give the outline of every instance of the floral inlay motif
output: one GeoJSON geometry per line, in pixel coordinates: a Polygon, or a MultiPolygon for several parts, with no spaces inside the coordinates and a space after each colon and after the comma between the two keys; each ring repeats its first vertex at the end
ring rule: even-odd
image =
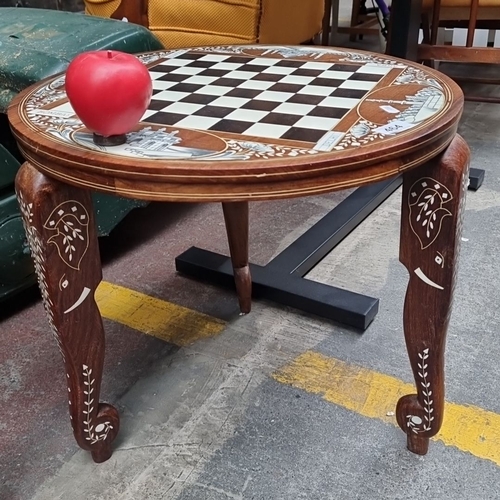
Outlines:
{"type": "Polygon", "coordinates": [[[364,119],[360,119],[355,125],[353,125],[340,142],[333,148],[336,150],[342,150],[347,148],[364,146],[372,142],[377,139],[384,139],[385,135],[375,130],[380,126],[364,119]]]}
{"type": "Polygon", "coordinates": [[[426,249],[435,241],[441,230],[443,219],[453,214],[444,206],[453,199],[452,194],[448,188],[439,182],[431,178],[422,178],[413,184],[410,190],[408,202],[410,211],[409,220],[411,229],[417,237],[421,245],[421,249],[426,249]]]}
{"type": "Polygon", "coordinates": [[[422,388],[422,393],[424,400],[424,411],[423,420],[421,417],[413,415],[407,415],[407,426],[415,433],[431,431],[433,418],[432,414],[434,411],[433,407],[432,392],[430,389],[431,384],[428,380],[428,371],[429,348],[425,348],[422,352],[417,354],[420,360],[418,363],[418,376],[420,379],[420,384],[422,388]]]}
{"type": "Polygon", "coordinates": [[[65,361],[65,357],[59,333],[55,325],[54,320],[53,303],[49,295],[47,279],[47,273],[44,255],[45,251],[41,237],[33,223],[33,203],[25,200],[23,193],[20,190],[17,195],[24,226],[35,269],[44,307],[52,334],[56,341],[60,352],[65,361]]]}
{"type": "Polygon", "coordinates": [[[66,265],[76,270],[80,270],[80,264],[89,246],[88,233],[89,215],[85,207],[77,201],[71,200],[59,204],[52,212],[45,223],[43,228],[56,233],[47,240],[47,242],[56,246],[60,257],[66,265]]]}
{"type": "Polygon", "coordinates": [[[85,438],[92,445],[93,445],[100,441],[104,441],[108,436],[109,431],[113,429],[113,427],[109,421],[105,421],[94,426],[92,415],[95,408],[95,402],[93,396],[95,379],[92,378],[92,369],[84,364],[83,367],[83,371],[85,390],[83,391],[87,398],[83,402],[85,406],[83,413],[85,416],[83,422],[85,426],[84,431],[87,434],[85,438]]]}
{"type": "MultiPolygon", "coordinates": [[[[157,61],[166,58],[171,57],[175,54],[181,52],[177,49],[167,51],[163,51],[141,54],[136,55],[142,63],[146,65],[157,61]]],[[[186,50],[183,51],[186,52],[186,50]]]]}
{"type": "Polygon", "coordinates": [[[255,158],[261,158],[266,159],[276,157],[291,157],[308,154],[313,155],[319,152],[315,150],[306,148],[295,148],[286,146],[266,144],[250,141],[243,141],[227,140],[228,151],[244,154],[246,159],[255,158]]]}
{"type": "Polygon", "coordinates": [[[408,84],[419,84],[423,85],[430,86],[443,90],[442,85],[431,76],[423,70],[419,69],[409,66],[396,78],[395,85],[408,84]]]}

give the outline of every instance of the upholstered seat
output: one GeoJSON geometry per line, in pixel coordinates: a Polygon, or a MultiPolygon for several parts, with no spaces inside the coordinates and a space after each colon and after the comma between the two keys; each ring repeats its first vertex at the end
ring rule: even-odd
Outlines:
{"type": "Polygon", "coordinates": [[[119,17],[128,12],[139,12],[138,18],[128,20],[148,27],[166,47],[178,47],[200,45],[263,43],[297,44],[310,40],[321,31],[324,8],[324,0],[198,0],[194,1],[178,0],[115,0],[85,0],[87,14],[104,17],[119,17]]]}

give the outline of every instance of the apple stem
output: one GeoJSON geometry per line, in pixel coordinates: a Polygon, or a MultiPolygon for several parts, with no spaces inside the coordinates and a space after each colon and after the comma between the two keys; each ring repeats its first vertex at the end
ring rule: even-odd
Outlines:
{"type": "Polygon", "coordinates": [[[112,53],[109,49],[107,52],[108,58],[112,59],[110,58],[112,58],[112,53]]]}

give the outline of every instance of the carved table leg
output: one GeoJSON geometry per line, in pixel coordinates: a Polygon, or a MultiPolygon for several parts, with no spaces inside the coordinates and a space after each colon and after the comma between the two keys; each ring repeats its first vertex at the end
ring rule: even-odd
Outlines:
{"type": "Polygon", "coordinates": [[[456,275],[469,166],[469,148],[458,134],[444,153],[428,163],[404,175],[400,259],[409,272],[410,276],[404,308],[404,328],[407,347],[417,388],[417,395],[405,395],[398,401],[396,413],[398,423],[407,435],[408,450],[422,455],[427,453],[430,438],[438,432],[442,424],[444,405],[444,357],[446,333],[451,311],[456,275]]]}
{"type": "Polygon", "coordinates": [[[75,437],[80,447],[91,451],[94,462],[102,462],[111,457],[111,444],[119,431],[119,418],[117,410],[108,404],[99,404],[99,398],[104,355],[104,333],[101,317],[94,299],[95,290],[102,278],[98,245],[90,193],[70,186],[44,176],[28,163],[24,163],[18,173],[16,180],[16,190],[47,316],[65,364],[68,387],[70,417],[75,437]]]}
{"type": "Polygon", "coordinates": [[[223,210],[227,233],[236,287],[241,313],[249,313],[251,309],[251,297],[252,285],[248,259],[248,251],[249,211],[247,202],[235,202],[231,203],[222,203],[223,210]]]}

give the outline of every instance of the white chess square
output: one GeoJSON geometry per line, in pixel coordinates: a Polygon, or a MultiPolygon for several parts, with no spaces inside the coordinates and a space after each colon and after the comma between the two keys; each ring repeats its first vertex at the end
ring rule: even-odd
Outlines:
{"type": "Polygon", "coordinates": [[[190,84],[205,85],[209,85],[219,78],[217,77],[213,77],[197,75],[193,75],[182,82],[183,83],[190,84]]]}
{"type": "Polygon", "coordinates": [[[244,132],[243,133],[244,135],[248,135],[264,137],[269,138],[279,138],[289,130],[290,130],[290,127],[282,125],[262,123],[256,123],[244,132]]]}
{"type": "Polygon", "coordinates": [[[226,60],[231,56],[226,55],[214,54],[207,54],[198,59],[199,61],[218,62],[222,62],[226,60]]]}
{"type": "Polygon", "coordinates": [[[225,77],[223,78],[238,79],[245,80],[250,79],[254,77],[256,73],[255,72],[243,71],[235,70],[237,71],[232,71],[223,76],[225,77]]]}
{"type": "Polygon", "coordinates": [[[279,66],[270,66],[263,70],[262,73],[268,73],[275,74],[288,75],[295,71],[297,68],[293,67],[279,66]]]}
{"type": "Polygon", "coordinates": [[[377,64],[373,64],[367,63],[357,70],[356,72],[359,73],[374,74],[383,76],[387,74],[390,70],[394,68],[396,66],[377,64]]]}
{"type": "Polygon", "coordinates": [[[298,127],[319,130],[329,130],[335,126],[340,120],[336,118],[332,118],[312,116],[304,116],[293,126],[298,127]]]}
{"type": "Polygon", "coordinates": [[[251,99],[234,97],[223,96],[211,102],[210,106],[217,106],[231,108],[239,108],[241,107],[250,101],[251,99]]]}
{"type": "Polygon", "coordinates": [[[153,83],[153,89],[158,90],[164,90],[169,89],[169,88],[178,84],[178,82],[167,81],[159,80],[155,80],[153,83]]]}
{"type": "Polygon", "coordinates": [[[272,82],[257,80],[247,80],[238,85],[238,88],[257,90],[266,90],[276,84],[276,82],[272,82]]]}
{"type": "Polygon", "coordinates": [[[319,105],[321,106],[334,108],[351,109],[355,107],[359,104],[360,100],[359,98],[350,98],[331,96],[325,98],[319,105]]]}
{"type": "Polygon", "coordinates": [[[330,69],[332,65],[329,63],[315,62],[309,61],[311,62],[307,62],[300,68],[303,69],[320,70],[325,71],[330,69]]]}
{"type": "Polygon", "coordinates": [[[311,77],[295,75],[288,75],[281,79],[279,83],[295,84],[300,85],[307,85],[315,79],[315,77],[311,77]]]}
{"type": "Polygon", "coordinates": [[[342,83],[339,87],[340,88],[352,89],[361,90],[371,90],[379,83],[377,82],[366,81],[356,80],[347,80],[342,83]]]}
{"type": "Polygon", "coordinates": [[[295,103],[290,103],[286,102],[281,104],[273,110],[274,113],[278,113],[296,115],[306,115],[313,110],[317,106],[295,103]]]}
{"type": "Polygon", "coordinates": [[[298,91],[298,94],[303,94],[319,96],[327,96],[331,94],[337,87],[335,86],[328,87],[324,86],[314,85],[308,85],[298,91]]]}
{"type": "Polygon", "coordinates": [[[318,78],[325,78],[332,79],[345,80],[352,76],[354,74],[353,72],[341,71],[327,70],[318,75],[318,78]]]}
{"type": "Polygon", "coordinates": [[[193,114],[203,108],[205,106],[202,104],[198,104],[182,102],[175,102],[162,109],[163,112],[179,114],[189,115],[193,114]]]}
{"type": "Polygon", "coordinates": [[[256,57],[256,58],[249,60],[249,64],[263,66],[272,66],[276,64],[282,60],[282,59],[271,58],[263,57],[259,57],[261,58],[256,57]]]}
{"type": "MultiPolygon", "coordinates": [[[[235,71],[239,69],[242,65],[241,63],[231,63],[221,62],[215,64],[208,69],[213,70],[235,71]]],[[[203,68],[204,70],[208,68],[203,68]]]]}
{"type": "Polygon", "coordinates": [[[220,121],[220,118],[211,117],[194,115],[189,115],[191,116],[187,116],[174,125],[183,128],[199,129],[204,130],[208,130],[214,125],[220,121]]]}
{"type": "Polygon", "coordinates": [[[283,103],[284,102],[291,98],[294,94],[289,92],[288,92],[265,91],[258,95],[258,100],[277,102],[283,103]]]}
{"type": "Polygon", "coordinates": [[[224,118],[226,119],[236,120],[240,121],[253,122],[253,123],[257,122],[269,114],[267,111],[263,111],[247,109],[236,109],[224,118]]]}
{"type": "Polygon", "coordinates": [[[226,86],[208,85],[199,89],[194,92],[196,94],[200,94],[218,96],[222,96],[231,91],[232,89],[233,88],[226,86]]]}
{"type": "Polygon", "coordinates": [[[206,68],[200,67],[188,66],[184,66],[176,69],[170,72],[172,74],[194,75],[195,75],[204,71],[205,71],[206,68]]]}
{"type": "Polygon", "coordinates": [[[178,101],[184,98],[189,96],[191,94],[184,92],[179,92],[175,91],[165,90],[153,96],[154,100],[173,101],[178,101]]]}

